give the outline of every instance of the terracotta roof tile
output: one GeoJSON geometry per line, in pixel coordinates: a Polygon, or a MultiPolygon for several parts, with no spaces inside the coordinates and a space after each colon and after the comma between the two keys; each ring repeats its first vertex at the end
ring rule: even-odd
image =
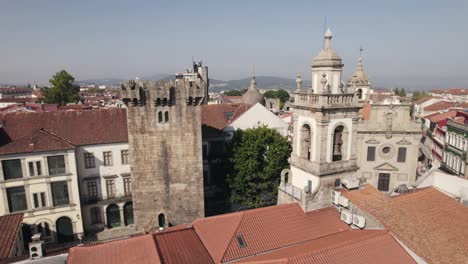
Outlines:
{"type": "Polygon", "coordinates": [[[214,104],[212,105],[202,105],[201,112],[201,123],[206,126],[215,128],[219,130],[223,129],[230,123],[236,119],[251,107],[251,105],[241,104],[214,104]]]}
{"type": "Polygon", "coordinates": [[[143,236],[136,237],[90,246],[84,246],[74,247],[70,249],[67,261],[68,264],[86,264],[90,263],[111,264],[117,263],[124,264],[154,264],[161,263],[161,261],[152,235],[145,235],[143,236]]]}
{"type": "Polygon", "coordinates": [[[178,263],[205,264],[214,263],[206,249],[198,237],[193,228],[188,228],[178,229],[171,231],[153,234],[155,240],[162,263],[178,263]]]}
{"type": "Polygon", "coordinates": [[[242,260],[235,263],[249,263],[253,264],[266,263],[306,263],[344,263],[348,264],[359,263],[416,263],[394,238],[386,230],[349,230],[351,231],[342,232],[300,244],[242,260]]]}
{"type": "Polygon", "coordinates": [[[441,101],[436,103],[435,103],[428,106],[424,108],[424,111],[438,111],[445,110],[451,108],[462,108],[460,109],[468,108],[468,103],[464,103],[464,102],[461,103],[457,102],[445,101],[441,101]]]}
{"type": "Polygon", "coordinates": [[[99,144],[119,142],[127,142],[128,138],[126,114],[126,110],[119,108],[110,108],[90,111],[70,111],[19,113],[8,113],[1,116],[2,130],[1,145],[5,144],[31,135],[41,129],[45,129],[51,133],[77,146],[82,145],[99,144]]]}
{"type": "Polygon", "coordinates": [[[390,197],[385,196],[370,185],[366,185],[360,190],[347,192],[343,191],[343,195],[350,199],[352,203],[368,214],[372,215],[386,227],[395,236],[419,256],[429,263],[468,263],[468,254],[466,250],[468,247],[468,208],[451,198],[432,188],[420,189],[414,192],[400,196],[390,197]]]}
{"type": "Polygon", "coordinates": [[[56,150],[65,150],[75,148],[75,146],[68,141],[64,140],[57,136],[44,129],[40,129],[31,135],[24,137],[7,144],[0,148],[0,154],[26,153],[27,153],[56,150]]]}
{"type": "Polygon", "coordinates": [[[447,112],[441,113],[435,113],[428,115],[424,116],[425,119],[428,119],[433,122],[437,122],[436,123],[447,119],[448,118],[454,117],[456,116],[458,111],[456,110],[452,110],[447,112]]]}
{"type": "Polygon", "coordinates": [[[263,208],[219,216],[212,217],[196,220],[194,223],[195,230],[216,263],[230,261],[249,256],[314,239],[335,233],[342,232],[350,228],[340,220],[336,209],[331,207],[307,213],[304,213],[297,203],[281,205],[263,208]],[[246,243],[245,247],[240,246],[237,239],[240,235],[246,243]],[[214,227],[210,232],[210,227],[214,227]]]}
{"type": "Polygon", "coordinates": [[[9,214],[11,215],[0,216],[0,259],[11,257],[12,255],[15,244],[23,218],[23,214],[9,214]]]}

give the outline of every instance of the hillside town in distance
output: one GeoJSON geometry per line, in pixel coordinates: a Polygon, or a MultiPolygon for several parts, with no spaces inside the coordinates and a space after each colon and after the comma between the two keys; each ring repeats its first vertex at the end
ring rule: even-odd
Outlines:
{"type": "Polygon", "coordinates": [[[188,60],[176,74],[154,78],[135,77],[129,80],[79,81],[67,69],[51,73],[50,83],[0,84],[0,263],[75,264],[98,263],[238,263],[261,264],[286,263],[441,263],[468,264],[468,86],[428,90],[397,87],[374,87],[366,62],[369,58],[364,48],[346,47],[355,50],[354,61],[344,61],[340,55],[340,36],[328,28],[314,38],[322,48],[310,51],[311,65],[293,65],[300,72],[307,72],[307,76],[298,75],[293,79],[257,75],[254,67],[249,78],[236,81],[210,80],[210,60],[188,60]],[[343,74],[344,64],[352,70],[350,75],[343,74]]]}

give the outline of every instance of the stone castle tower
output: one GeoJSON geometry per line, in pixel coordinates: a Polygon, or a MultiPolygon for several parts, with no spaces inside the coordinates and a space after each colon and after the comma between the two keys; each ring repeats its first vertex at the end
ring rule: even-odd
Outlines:
{"type": "Polygon", "coordinates": [[[137,228],[146,230],[158,227],[190,223],[197,218],[204,216],[204,194],[203,190],[202,145],[200,105],[207,101],[208,87],[208,69],[199,62],[193,64],[193,70],[184,73],[176,74],[176,80],[167,82],[143,81],[139,80],[128,81],[121,86],[122,99],[127,107],[127,119],[131,162],[132,182],[132,191],[135,223],[137,228]]]}
{"type": "Polygon", "coordinates": [[[339,56],[331,47],[332,34],[329,29],[324,36],[325,40],[323,50],[314,58],[312,66],[312,85],[305,89],[301,87],[302,81],[299,75],[296,81],[298,85],[294,95],[294,102],[290,104],[293,114],[293,150],[291,154],[290,169],[284,170],[281,176],[281,181],[278,196],[278,203],[298,202],[305,211],[313,210],[326,207],[331,205],[330,192],[333,187],[340,184],[339,179],[354,176],[358,168],[356,155],[357,131],[361,107],[358,103],[357,98],[354,93],[347,93],[341,80],[342,69],[343,65],[339,56]]]}

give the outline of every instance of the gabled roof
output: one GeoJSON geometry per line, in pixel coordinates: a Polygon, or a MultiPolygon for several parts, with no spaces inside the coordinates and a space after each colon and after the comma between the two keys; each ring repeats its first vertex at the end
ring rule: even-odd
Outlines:
{"type": "Polygon", "coordinates": [[[186,227],[186,228],[176,229],[172,231],[161,232],[153,235],[162,263],[175,263],[208,264],[213,263],[213,261],[192,227],[186,227]]]}
{"type": "Polygon", "coordinates": [[[436,111],[445,110],[451,108],[462,108],[460,109],[468,108],[468,103],[460,102],[443,101],[439,101],[424,108],[424,111],[436,111]]]}
{"type": "Polygon", "coordinates": [[[459,202],[432,188],[419,189],[404,195],[388,197],[383,194],[370,185],[364,185],[361,189],[347,192],[342,190],[343,195],[350,200],[353,204],[366,213],[373,216],[381,223],[398,239],[420,257],[429,263],[465,263],[468,259],[467,251],[468,245],[468,209],[459,202]]]}
{"type": "Polygon", "coordinates": [[[242,258],[307,241],[348,230],[349,228],[344,222],[340,221],[338,213],[335,208],[331,207],[306,213],[305,214],[297,203],[273,206],[218,216],[198,219],[193,223],[194,229],[207,249],[213,259],[217,263],[231,261],[242,258]],[[238,239],[243,239],[245,246],[240,245],[238,239]]]}
{"type": "Polygon", "coordinates": [[[144,236],[135,237],[128,239],[119,240],[100,244],[75,247],[71,248],[66,263],[73,264],[98,263],[103,264],[126,263],[131,264],[135,263],[142,264],[155,264],[162,263],[154,242],[152,235],[142,235],[144,236]]]}
{"type": "Polygon", "coordinates": [[[202,105],[201,110],[201,123],[206,126],[214,128],[220,130],[224,129],[228,124],[236,119],[251,107],[253,105],[241,104],[213,104],[211,105],[202,105]]]}
{"type": "Polygon", "coordinates": [[[0,154],[28,153],[45,151],[73,149],[75,146],[69,142],[55,135],[44,129],[41,129],[36,131],[32,134],[11,142],[7,144],[0,148],[0,154]]]}
{"type": "Polygon", "coordinates": [[[428,119],[432,122],[438,123],[439,122],[447,119],[448,118],[454,117],[456,116],[458,111],[456,110],[452,110],[447,112],[441,113],[435,113],[428,115],[427,115],[422,118],[428,119]]]}
{"type": "Polygon", "coordinates": [[[2,145],[30,136],[40,129],[46,130],[50,133],[76,146],[83,145],[99,144],[123,142],[128,142],[126,110],[121,108],[110,108],[88,111],[68,111],[46,112],[20,113],[8,113],[0,117],[2,125],[0,141],[2,145]]]}
{"type": "Polygon", "coordinates": [[[19,214],[13,214],[2,216],[0,216],[0,259],[11,257],[21,225],[23,218],[23,214],[21,213],[19,214]]]}
{"type": "Polygon", "coordinates": [[[244,259],[235,263],[321,263],[341,263],[345,264],[364,263],[375,263],[386,264],[397,263],[401,264],[408,263],[416,263],[412,258],[396,240],[385,230],[350,230],[299,244],[274,251],[270,253],[263,254],[244,259]]]}

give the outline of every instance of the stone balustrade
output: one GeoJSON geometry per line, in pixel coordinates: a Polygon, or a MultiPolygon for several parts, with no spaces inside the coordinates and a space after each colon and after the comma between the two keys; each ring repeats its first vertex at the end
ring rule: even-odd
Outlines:
{"type": "Polygon", "coordinates": [[[320,108],[324,107],[327,108],[358,105],[357,95],[351,94],[315,94],[304,92],[296,92],[294,95],[294,105],[298,106],[320,108]]]}

